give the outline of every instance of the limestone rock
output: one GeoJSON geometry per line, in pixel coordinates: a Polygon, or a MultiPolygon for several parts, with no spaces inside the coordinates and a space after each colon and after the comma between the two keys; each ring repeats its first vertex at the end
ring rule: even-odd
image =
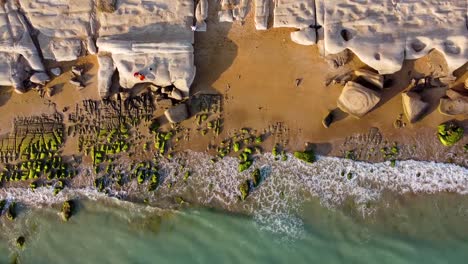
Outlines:
{"type": "Polygon", "coordinates": [[[169,109],[165,111],[165,115],[168,120],[172,123],[177,123],[181,122],[185,120],[189,117],[188,112],[187,105],[183,103],[169,109]]]}
{"type": "Polygon", "coordinates": [[[60,67],[55,67],[57,68],[53,68],[50,70],[51,72],[54,76],[58,76],[61,75],[62,72],[60,67]]]}
{"type": "Polygon", "coordinates": [[[114,73],[116,68],[114,65],[112,58],[109,56],[103,55],[99,55],[98,58],[99,67],[98,76],[98,90],[101,97],[105,97],[109,95],[110,89],[112,85],[112,77],[114,73]]]}
{"type": "Polygon", "coordinates": [[[32,83],[44,85],[46,82],[50,81],[50,78],[46,73],[42,72],[36,72],[38,73],[34,73],[30,78],[30,80],[32,83]]]}
{"type": "Polygon", "coordinates": [[[232,11],[230,10],[222,10],[218,12],[219,22],[228,22],[232,23],[234,21],[232,11]]]}
{"type": "Polygon", "coordinates": [[[409,121],[411,123],[417,122],[426,112],[429,106],[429,104],[423,101],[422,100],[420,95],[413,92],[408,92],[406,93],[402,93],[402,99],[404,112],[406,117],[409,121]]]}
{"type": "Polygon", "coordinates": [[[255,0],[255,26],[257,30],[266,30],[267,28],[268,23],[269,11],[270,0],[255,0]]]}
{"type": "Polygon", "coordinates": [[[173,89],[169,96],[170,98],[180,101],[184,98],[183,97],[179,90],[175,89],[173,89]]]}
{"type": "Polygon", "coordinates": [[[355,82],[349,81],[345,86],[341,94],[338,99],[337,103],[339,108],[345,112],[350,114],[358,118],[363,116],[371,110],[381,101],[381,97],[379,93],[373,90],[367,88],[355,82]]]}
{"type": "Polygon", "coordinates": [[[274,28],[284,27],[305,28],[316,24],[315,17],[315,6],[314,1],[310,0],[279,0],[275,2],[273,25],[274,28]]]}
{"type": "Polygon", "coordinates": [[[72,66],[71,70],[74,75],[78,77],[78,76],[82,76],[83,72],[83,69],[77,66],[72,66]]]}
{"type": "Polygon", "coordinates": [[[376,88],[383,89],[384,85],[384,77],[381,75],[380,74],[369,71],[368,70],[360,69],[361,70],[356,70],[354,73],[356,77],[359,77],[363,79],[367,82],[375,86],[376,88]]]}
{"type": "Polygon", "coordinates": [[[116,11],[116,8],[117,0],[97,0],[97,10],[101,12],[108,13],[112,13],[116,11]]]}
{"type": "Polygon", "coordinates": [[[447,91],[447,97],[444,97],[440,99],[439,110],[442,114],[451,116],[458,115],[468,115],[468,96],[466,96],[452,89],[447,91]]]}
{"type": "Polygon", "coordinates": [[[302,45],[315,45],[316,43],[316,32],[314,28],[307,27],[297,31],[291,33],[291,40],[296,43],[302,45]]]}

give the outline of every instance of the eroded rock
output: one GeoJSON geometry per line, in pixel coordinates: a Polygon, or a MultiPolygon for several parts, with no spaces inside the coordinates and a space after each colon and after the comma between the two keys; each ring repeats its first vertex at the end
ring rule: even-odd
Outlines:
{"type": "Polygon", "coordinates": [[[468,115],[468,96],[466,96],[454,90],[448,90],[447,93],[447,97],[444,97],[440,99],[439,110],[439,112],[445,115],[453,116],[458,115],[468,115]]]}
{"type": "Polygon", "coordinates": [[[380,102],[381,98],[380,93],[373,90],[365,87],[355,82],[350,81],[346,83],[341,94],[338,99],[337,103],[339,108],[343,111],[352,115],[359,118],[365,115],[371,110],[380,102]]]}
{"type": "Polygon", "coordinates": [[[409,121],[411,123],[417,122],[426,112],[429,106],[429,104],[423,101],[422,100],[420,95],[414,92],[408,92],[402,94],[402,100],[404,112],[406,117],[409,121]]]}

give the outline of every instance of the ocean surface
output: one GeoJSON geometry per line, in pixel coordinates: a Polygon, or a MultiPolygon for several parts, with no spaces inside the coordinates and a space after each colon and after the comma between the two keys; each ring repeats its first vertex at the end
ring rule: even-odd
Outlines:
{"type": "MultiPolygon", "coordinates": [[[[410,161],[398,162],[395,168],[386,163],[372,164],[332,158],[321,158],[316,164],[306,165],[292,158],[286,163],[275,161],[267,155],[255,162],[262,170],[263,181],[261,187],[253,191],[245,202],[238,201],[237,185],[250,174],[235,174],[235,159],[230,159],[201,168],[191,167],[194,176],[191,183],[200,193],[190,196],[188,187],[176,184],[170,190],[195,203],[175,210],[125,202],[98,194],[92,190],[68,190],[55,197],[48,194],[50,190],[40,189],[35,193],[18,190],[3,190],[0,195],[17,200],[28,206],[21,206],[18,218],[13,222],[2,219],[0,227],[0,263],[69,263],[392,263],[465,263],[468,258],[468,169],[452,165],[410,161]],[[65,224],[59,217],[60,204],[53,204],[71,196],[78,197],[76,214],[65,224]],[[25,235],[26,243],[23,249],[16,247],[15,239],[25,235]],[[40,201],[42,205],[30,206],[34,201],[40,201]],[[351,179],[347,178],[348,172],[354,173],[351,179]],[[201,187],[209,185],[206,190],[201,187]]],[[[204,156],[192,157],[190,164],[203,164],[204,156]]],[[[167,173],[166,180],[175,179],[170,172],[172,164],[167,164],[165,169],[167,173]]],[[[159,196],[149,197],[151,201],[164,198],[166,190],[162,187],[159,196]]]]}

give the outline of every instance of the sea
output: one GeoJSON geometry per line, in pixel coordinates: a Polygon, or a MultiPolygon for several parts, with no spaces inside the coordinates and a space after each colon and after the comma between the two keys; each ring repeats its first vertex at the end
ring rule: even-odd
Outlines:
{"type": "Polygon", "coordinates": [[[0,198],[19,203],[18,217],[11,222],[3,216],[0,222],[0,263],[220,263],[439,263],[468,263],[468,170],[458,165],[419,161],[398,161],[394,167],[389,161],[375,164],[331,157],[319,157],[317,163],[307,164],[291,156],[285,161],[276,159],[270,153],[257,157],[252,170],[241,173],[237,172],[238,159],[227,158],[211,164],[209,155],[190,152],[184,159],[183,169],[180,160],[169,161],[160,166],[164,176],[158,190],[152,195],[140,193],[137,184],[119,192],[103,194],[91,188],[66,189],[55,197],[47,186],[34,191],[16,188],[0,189],[0,198]],[[252,189],[245,202],[240,199],[239,184],[251,178],[253,168],[260,168],[262,179],[259,186],[252,189]],[[66,223],[59,216],[61,202],[72,198],[76,205],[72,218],[66,223]],[[16,245],[16,238],[24,235],[26,242],[21,248],[16,245]],[[146,203],[124,198],[145,195],[146,203]],[[182,180],[184,170],[190,170],[190,178],[182,180]],[[178,196],[172,203],[166,201],[178,196]]]}

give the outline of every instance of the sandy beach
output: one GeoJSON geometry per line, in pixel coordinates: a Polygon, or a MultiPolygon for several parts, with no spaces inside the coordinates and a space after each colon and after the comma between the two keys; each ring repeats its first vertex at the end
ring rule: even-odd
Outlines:
{"type": "MultiPolygon", "coordinates": [[[[273,125],[279,134],[264,142],[265,150],[271,150],[276,143],[280,144],[288,151],[301,150],[306,143],[317,144],[319,154],[342,156],[345,149],[343,145],[347,137],[366,134],[372,128],[377,128],[387,142],[397,142],[401,145],[417,145],[425,150],[403,158],[408,158],[446,162],[444,155],[451,150],[442,147],[432,148],[438,142],[435,136],[437,124],[454,119],[461,121],[467,131],[466,116],[444,116],[437,111],[439,99],[444,95],[447,88],[463,89],[463,85],[468,76],[465,65],[455,72],[456,81],[447,87],[433,88],[425,91],[423,97],[431,104],[428,112],[421,121],[411,124],[403,116],[402,121],[406,127],[396,128],[393,123],[403,115],[403,107],[401,101],[401,93],[407,89],[412,79],[430,76],[444,76],[449,74],[444,58],[439,52],[433,51],[421,59],[405,61],[402,70],[389,76],[394,84],[383,91],[382,100],[372,111],[362,118],[357,119],[340,112],[329,129],[322,127],[322,121],[329,111],[337,108],[336,101],[342,89],[340,84],[329,84],[331,78],[356,69],[369,68],[355,56],[351,55],[350,61],[342,67],[334,70],[320,54],[317,46],[301,46],[291,41],[289,36],[293,29],[281,28],[272,28],[266,31],[256,31],[254,24],[254,12],[249,13],[244,23],[227,23],[217,22],[217,6],[211,4],[207,23],[209,31],[195,33],[195,62],[197,69],[197,74],[191,89],[191,95],[208,94],[217,94],[223,97],[223,110],[219,115],[224,119],[224,127],[220,137],[202,136],[196,131],[193,117],[181,124],[192,131],[190,142],[181,142],[179,150],[205,151],[209,143],[218,143],[227,136],[243,128],[250,128],[260,134],[271,130],[273,125]]],[[[46,85],[58,88],[51,99],[42,99],[34,92],[18,95],[8,88],[3,89],[0,99],[2,105],[0,109],[2,126],[0,133],[5,134],[11,130],[12,119],[16,116],[36,115],[56,111],[61,112],[85,99],[99,99],[97,88],[97,61],[95,56],[90,55],[68,63],[46,62],[47,67],[61,66],[64,73],[46,85]],[[68,82],[72,77],[71,66],[83,66],[86,70],[86,88],[78,90],[68,82]]],[[[466,142],[466,136],[464,141],[457,145],[460,149],[466,142]]],[[[368,159],[364,155],[360,159],[368,159]]]]}

